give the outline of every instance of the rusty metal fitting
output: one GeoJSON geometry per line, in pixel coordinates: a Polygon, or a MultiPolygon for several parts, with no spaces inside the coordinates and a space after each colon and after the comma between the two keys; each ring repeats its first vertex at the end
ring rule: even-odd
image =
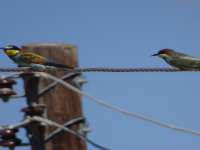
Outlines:
{"type": "Polygon", "coordinates": [[[5,139],[11,139],[16,137],[16,133],[18,132],[18,129],[2,129],[4,130],[0,130],[0,135],[1,139],[7,140],[5,139]]]}
{"type": "Polygon", "coordinates": [[[3,78],[5,79],[1,78],[0,79],[0,88],[12,88],[15,83],[16,85],[16,81],[12,79],[7,79],[3,78]]]}
{"type": "Polygon", "coordinates": [[[40,116],[44,113],[46,106],[44,105],[34,105],[36,106],[32,106],[26,107],[21,109],[21,112],[24,112],[26,116],[40,116]]]}
{"type": "Polygon", "coordinates": [[[1,140],[0,142],[0,146],[5,147],[15,147],[21,144],[21,140],[17,138],[12,138],[14,139],[5,140],[1,140]]]}

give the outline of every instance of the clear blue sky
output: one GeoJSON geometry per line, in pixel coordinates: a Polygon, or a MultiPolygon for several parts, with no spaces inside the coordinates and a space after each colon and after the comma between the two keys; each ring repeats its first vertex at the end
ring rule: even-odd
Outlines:
{"type": "MultiPolygon", "coordinates": [[[[128,67],[160,67],[167,66],[162,60],[149,56],[162,48],[171,48],[200,57],[200,34],[199,30],[200,24],[200,2],[196,0],[170,0],[166,1],[156,0],[146,1],[142,0],[138,1],[134,0],[103,0],[99,1],[89,0],[75,0],[71,1],[61,0],[36,0],[32,1],[22,0],[2,0],[0,3],[0,45],[13,44],[19,45],[33,43],[53,42],[74,44],[78,46],[79,58],[80,66],[84,67],[91,66],[128,67]]],[[[84,90],[111,103],[124,107],[128,110],[138,112],[157,119],[184,127],[200,130],[200,124],[199,117],[200,111],[199,86],[200,80],[199,73],[86,73],[85,75],[89,83],[84,86],[84,90]]],[[[84,112],[88,120],[93,131],[89,136],[98,143],[108,147],[114,150],[130,150],[137,149],[141,150],[150,149],[175,150],[179,149],[184,150],[200,148],[200,137],[161,128],[149,123],[127,117],[122,115],[100,107],[84,98],[84,112]]],[[[21,101],[14,101],[8,104],[0,103],[0,124],[11,123],[15,123],[21,119],[23,115],[18,112],[25,104],[23,100],[21,101]]],[[[7,67],[16,66],[0,51],[0,66],[7,67]]],[[[15,88],[22,92],[20,84],[15,88]]],[[[30,148],[19,148],[26,150],[30,148]]],[[[95,148],[89,147],[90,150],[95,148]]]]}

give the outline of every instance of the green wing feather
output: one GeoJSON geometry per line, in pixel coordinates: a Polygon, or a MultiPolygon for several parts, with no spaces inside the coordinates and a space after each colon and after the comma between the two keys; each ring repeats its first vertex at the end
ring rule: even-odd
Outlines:
{"type": "Polygon", "coordinates": [[[24,62],[29,64],[33,63],[34,64],[43,64],[48,60],[46,58],[34,53],[30,52],[25,52],[21,53],[21,58],[23,62],[24,60],[24,62]]]}
{"type": "Polygon", "coordinates": [[[51,61],[44,57],[34,53],[30,52],[22,52],[20,56],[21,62],[24,62],[26,64],[40,64],[44,65],[57,67],[62,68],[74,69],[73,68],[73,67],[63,64],[61,64],[51,61]]]}

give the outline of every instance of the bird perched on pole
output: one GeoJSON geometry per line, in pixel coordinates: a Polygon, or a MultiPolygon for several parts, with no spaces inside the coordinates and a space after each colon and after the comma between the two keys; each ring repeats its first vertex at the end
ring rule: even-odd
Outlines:
{"type": "Polygon", "coordinates": [[[3,49],[6,55],[11,59],[20,67],[31,67],[32,65],[36,65],[51,66],[60,68],[73,69],[73,67],[64,64],[60,64],[50,60],[44,57],[34,53],[33,52],[25,51],[18,47],[14,45],[10,45],[0,48],[1,49],[3,49]]]}
{"type": "Polygon", "coordinates": [[[200,59],[198,58],[193,57],[189,55],[183,53],[177,52],[171,49],[163,49],[159,51],[158,52],[158,53],[151,55],[154,56],[158,56],[164,60],[166,62],[173,67],[177,68],[181,70],[200,70],[200,59]]]}

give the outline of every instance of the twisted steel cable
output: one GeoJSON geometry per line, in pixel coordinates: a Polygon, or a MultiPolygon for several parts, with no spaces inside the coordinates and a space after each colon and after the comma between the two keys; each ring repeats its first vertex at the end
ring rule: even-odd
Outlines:
{"type": "Polygon", "coordinates": [[[0,72],[44,72],[59,71],[76,72],[199,72],[200,70],[182,70],[173,68],[169,68],[153,67],[148,68],[146,67],[138,67],[122,68],[104,67],[97,67],[79,68],[69,69],[59,68],[51,67],[47,67],[44,69],[38,69],[40,70],[29,68],[31,67],[21,67],[17,68],[0,68],[0,72]]]}
{"type": "Polygon", "coordinates": [[[103,67],[96,67],[92,68],[76,68],[75,71],[82,72],[175,72],[184,71],[182,70],[170,68],[144,68],[140,67],[136,68],[132,67],[134,68],[119,68],[103,67]]]}

